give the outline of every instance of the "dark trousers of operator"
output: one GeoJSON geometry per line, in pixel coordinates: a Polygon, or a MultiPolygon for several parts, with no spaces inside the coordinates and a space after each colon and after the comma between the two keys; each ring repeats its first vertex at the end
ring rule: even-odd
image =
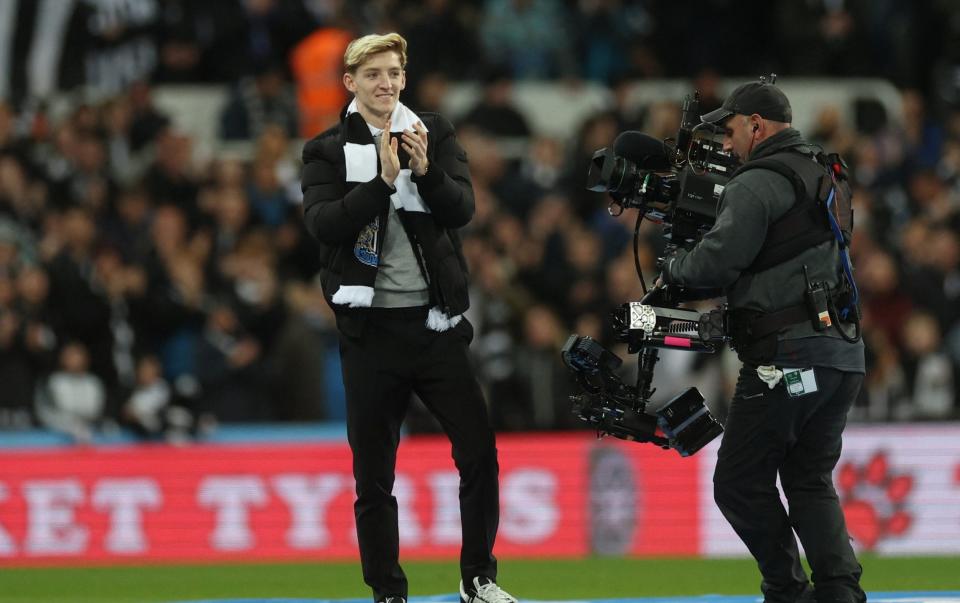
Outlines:
{"type": "Polygon", "coordinates": [[[864,375],[827,368],[815,367],[818,391],[797,397],[790,397],[781,381],[772,391],[757,375],[755,366],[744,365],[740,373],[719,452],[714,478],[714,492],[717,505],[757,561],[762,577],[761,587],[766,603],[792,603],[809,599],[813,593],[818,603],[861,603],[867,599],[859,584],[862,569],[854,554],[831,475],[841,453],[841,438],[848,412],[861,387],[864,375]],[[811,568],[814,594],[802,566],[794,532],[799,536],[811,568]],[[775,483],[778,472],[790,512],[783,508],[775,483]]]}
{"type": "Polygon", "coordinates": [[[462,528],[461,573],[466,585],[477,575],[496,579],[496,560],[492,553],[499,520],[498,462],[494,436],[481,390],[469,362],[468,347],[473,327],[465,320],[443,333],[425,328],[427,308],[397,309],[371,309],[359,339],[340,335],[341,362],[347,401],[348,440],[352,450],[357,499],[354,505],[363,576],[377,600],[393,595],[408,596],[407,579],[399,563],[398,504],[392,493],[401,425],[414,391],[441,425],[452,444],[452,455],[460,476],[460,505],[462,528]]]}

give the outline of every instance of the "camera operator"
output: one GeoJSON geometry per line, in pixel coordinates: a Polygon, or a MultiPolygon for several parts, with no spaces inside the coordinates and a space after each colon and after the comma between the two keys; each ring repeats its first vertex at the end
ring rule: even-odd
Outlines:
{"type": "MultiPolygon", "coordinates": [[[[837,238],[809,237],[816,225],[794,209],[817,198],[802,199],[804,191],[781,172],[768,168],[770,161],[796,162],[797,156],[814,160],[817,151],[791,126],[792,112],[788,98],[765,78],[737,87],[720,108],[701,117],[702,121],[723,129],[723,148],[746,162],[725,186],[713,227],[691,251],[678,250],[665,260],[659,282],[691,288],[722,288],[728,300],[730,332],[742,363],[714,473],[715,500],[722,512],[759,564],[765,602],[790,603],[815,597],[818,602],[859,603],[867,599],[859,584],[862,569],[850,544],[844,518],[831,477],[838,460],[846,417],[864,379],[864,349],[853,325],[829,319],[835,314],[810,312],[811,303],[845,290],[837,238]],[[794,531],[800,538],[812,570],[812,587],[802,566],[794,531]],[[789,505],[789,515],[781,502],[776,486],[777,474],[789,505]],[[796,241],[813,242],[797,250],[796,241]],[[754,163],[767,157],[764,167],[754,163]]],[[[829,174],[818,162],[820,175],[829,174]]]]}

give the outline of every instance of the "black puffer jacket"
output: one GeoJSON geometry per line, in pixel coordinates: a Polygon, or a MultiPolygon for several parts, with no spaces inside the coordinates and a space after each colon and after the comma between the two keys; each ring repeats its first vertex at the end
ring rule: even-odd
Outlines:
{"type": "MultiPolygon", "coordinates": [[[[350,257],[360,231],[385,210],[393,190],[379,177],[380,167],[378,158],[377,177],[352,187],[347,186],[344,150],[346,131],[343,113],[340,123],[307,142],[302,155],[304,165],[302,179],[304,220],[308,232],[320,243],[323,291],[328,302],[340,286],[344,258],[350,257]]],[[[435,113],[420,113],[420,118],[428,130],[428,173],[421,177],[412,176],[420,195],[428,207],[436,228],[429,240],[420,242],[426,247],[423,251],[433,269],[429,276],[432,294],[443,299],[432,299],[449,317],[463,313],[468,307],[466,267],[457,230],[469,222],[474,212],[474,199],[466,153],[458,144],[453,127],[448,120],[435,113]]],[[[330,303],[337,315],[339,329],[348,334],[356,334],[362,325],[365,309],[348,309],[330,303]]]]}

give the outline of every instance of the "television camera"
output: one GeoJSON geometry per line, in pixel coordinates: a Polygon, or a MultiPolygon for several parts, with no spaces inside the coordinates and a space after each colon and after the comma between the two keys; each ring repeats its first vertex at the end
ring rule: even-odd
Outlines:
{"type": "Polygon", "coordinates": [[[625,209],[639,209],[640,216],[662,225],[669,243],[689,248],[714,224],[720,193],[739,163],[736,158],[722,150],[722,144],[710,137],[698,136],[699,133],[717,134],[714,126],[699,122],[699,96],[696,92],[693,97],[687,94],[682,105],[681,125],[676,138],[661,141],[641,132],[629,131],[621,133],[614,142],[613,148],[602,148],[594,152],[587,176],[587,190],[609,193],[612,198],[610,212],[618,215],[625,209]]]}
{"type": "Polygon", "coordinates": [[[651,415],[646,409],[655,390],[652,386],[654,369],[662,348],[712,353],[728,339],[723,308],[704,313],[681,307],[682,302],[717,296],[712,292],[694,291],[675,286],[660,286],[647,291],[639,261],[639,228],[644,217],[663,226],[668,254],[677,247],[691,249],[715,222],[720,193],[739,163],[712,137],[718,132],[708,124],[700,123],[699,93],[683,100],[681,124],[676,138],[661,141],[642,133],[629,131],[619,134],[612,148],[601,148],[593,154],[587,177],[587,189],[611,194],[610,213],[617,216],[626,209],[639,209],[634,236],[634,259],[644,293],[641,300],[624,303],[611,314],[619,342],[627,343],[629,353],[638,355],[637,385],[626,384],[617,373],[623,360],[589,337],[572,334],[560,352],[564,362],[573,373],[584,393],[572,396],[573,413],[603,434],[675,449],[683,456],[692,455],[723,431],[704,404],[704,398],[695,387],[687,388],[651,415]]]}

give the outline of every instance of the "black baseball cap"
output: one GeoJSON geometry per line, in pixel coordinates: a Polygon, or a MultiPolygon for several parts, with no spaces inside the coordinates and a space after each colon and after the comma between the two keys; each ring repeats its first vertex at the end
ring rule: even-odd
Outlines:
{"type": "Polygon", "coordinates": [[[760,81],[756,81],[740,85],[727,97],[720,108],[701,116],[701,121],[715,125],[722,125],[731,116],[735,114],[747,115],[758,114],[763,118],[779,122],[790,123],[792,119],[792,111],[789,101],[783,92],[773,84],[760,81]]]}

